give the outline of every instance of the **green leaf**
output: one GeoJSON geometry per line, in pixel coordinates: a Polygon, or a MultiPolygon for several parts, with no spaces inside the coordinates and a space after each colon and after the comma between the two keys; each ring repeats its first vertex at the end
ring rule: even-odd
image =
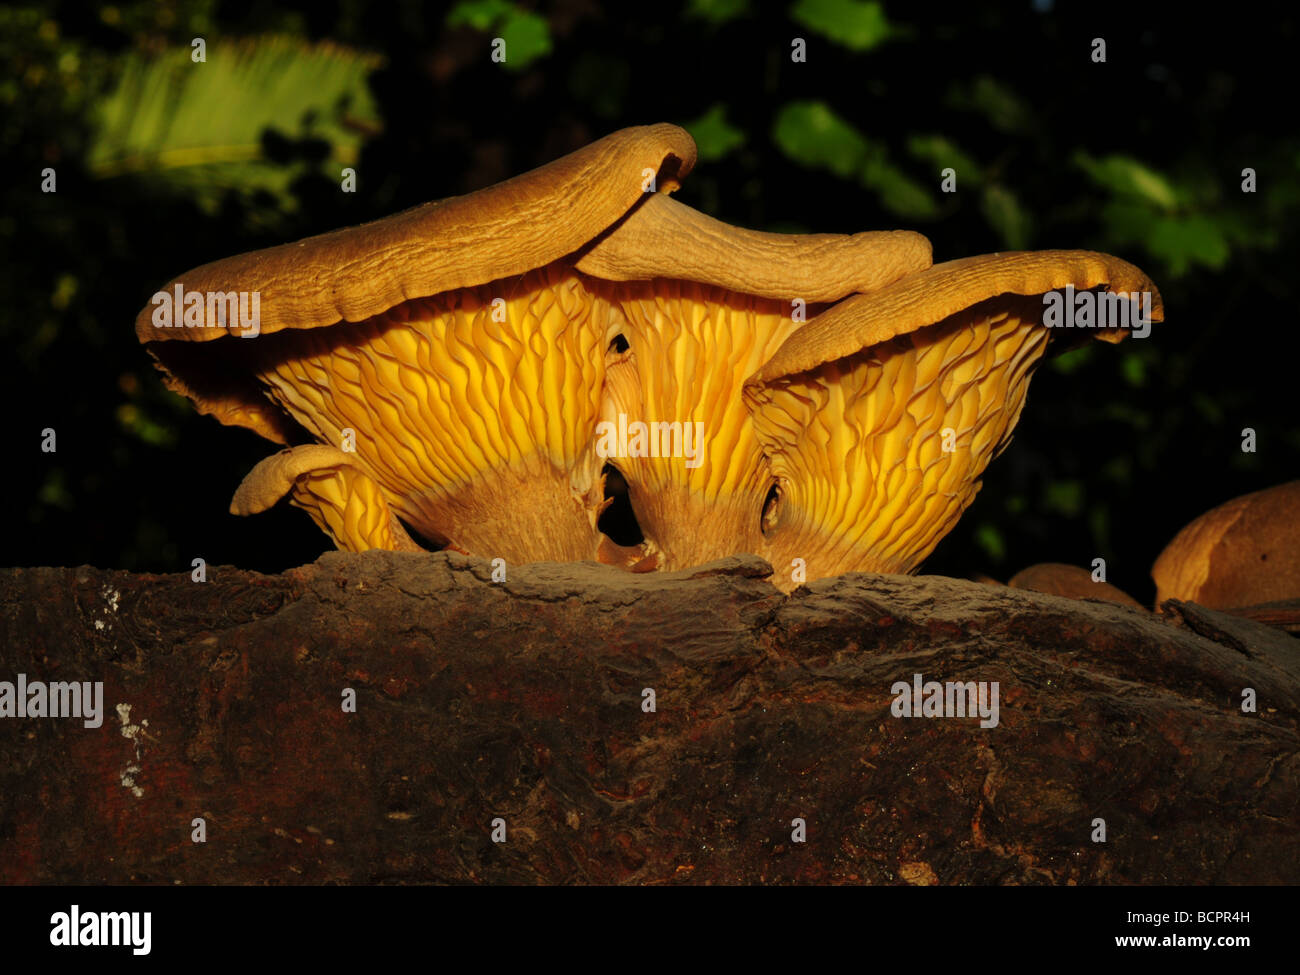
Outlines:
{"type": "Polygon", "coordinates": [[[1027,249],[1030,237],[1032,217],[1021,205],[1014,193],[999,184],[986,186],[982,194],[981,209],[990,226],[997,232],[1005,248],[1011,250],[1027,249]]]}
{"type": "Polygon", "coordinates": [[[841,178],[852,179],[875,191],[883,206],[902,217],[923,218],[934,216],[938,209],[934,194],[890,161],[887,148],[881,143],[867,139],[822,101],[791,102],[781,109],[774,124],[773,139],[787,156],[806,166],[827,169],[841,178]]]}
{"type": "Polygon", "coordinates": [[[1046,509],[1057,512],[1069,518],[1077,517],[1083,509],[1084,492],[1082,482],[1072,481],[1065,481],[1049,482],[1046,487],[1043,504],[1046,509]]]}
{"type": "Polygon", "coordinates": [[[506,58],[503,64],[510,70],[522,70],[534,61],[551,53],[552,47],[548,24],[543,16],[531,12],[517,12],[506,18],[500,29],[500,36],[505,41],[506,58]]]}
{"type": "Polygon", "coordinates": [[[869,145],[865,138],[824,103],[819,101],[791,102],[780,109],[773,128],[774,141],[788,157],[806,166],[827,169],[844,179],[858,176],[867,160],[869,145]]]}
{"type": "Polygon", "coordinates": [[[913,135],[909,137],[907,145],[909,153],[917,158],[928,162],[934,167],[937,180],[939,172],[946,168],[955,169],[959,187],[963,185],[976,185],[982,182],[983,176],[981,168],[974,160],[945,136],[936,135],[913,135]]]}
{"type": "Polygon", "coordinates": [[[882,4],[873,0],[798,0],[790,11],[790,17],[798,23],[854,51],[867,51],[880,45],[897,33],[887,19],[882,4]]]}
{"type": "Polygon", "coordinates": [[[552,45],[548,22],[543,16],[520,8],[507,0],[462,0],[445,16],[448,27],[467,26],[482,32],[493,34],[504,41],[505,47],[503,66],[512,71],[522,70],[534,61],[551,53],[552,45]]]}
{"type": "Polygon", "coordinates": [[[67,479],[63,468],[51,468],[47,474],[38,492],[38,498],[41,503],[48,506],[68,510],[75,508],[75,500],[67,485],[67,479]]]}
{"type": "Polygon", "coordinates": [[[976,544],[982,549],[992,562],[999,564],[1005,561],[1006,553],[1006,545],[1000,532],[992,523],[983,522],[976,529],[974,535],[976,544]]]}
{"type": "Polygon", "coordinates": [[[1033,126],[1032,113],[1026,102],[1012,89],[988,76],[979,76],[972,82],[954,84],[946,101],[952,108],[977,112],[983,116],[995,130],[1006,133],[1019,133],[1029,131],[1033,126]]]}
{"type": "Polygon", "coordinates": [[[704,160],[717,160],[745,143],[745,135],[743,131],[729,124],[726,119],[726,108],[719,103],[712,106],[704,115],[692,122],[686,123],[684,127],[690,132],[697,145],[699,159],[704,160]]]}
{"type": "Polygon", "coordinates": [[[713,25],[717,26],[742,16],[748,12],[749,6],[748,0],[689,0],[686,7],[686,12],[689,17],[705,20],[713,25]]]}
{"type": "Polygon", "coordinates": [[[90,174],[101,180],[134,173],[196,196],[201,206],[212,208],[227,190],[250,194],[262,189],[278,196],[286,210],[294,204],[287,187],[302,169],[265,158],[263,134],[270,129],[289,140],[318,139],[327,145],[326,157],[339,167],[356,162],[365,131],[379,131],[379,118],[365,82],[369,73],[384,62],[377,55],[330,44],[310,45],[292,38],[270,35],[242,40],[210,42],[206,62],[194,63],[188,46],[151,59],[135,53],[126,54],[116,87],[94,107],[94,135],[86,159],[90,174]]]}
{"type": "Polygon", "coordinates": [[[1141,387],[1145,384],[1146,376],[1145,362],[1138,353],[1128,352],[1121,358],[1121,372],[1128,383],[1135,387],[1141,387]]]}
{"type": "Polygon", "coordinates": [[[462,0],[448,12],[445,22],[448,27],[467,26],[479,31],[487,32],[509,17],[516,13],[516,6],[508,0],[462,0]]]}
{"type": "Polygon", "coordinates": [[[1146,244],[1151,253],[1167,262],[1173,275],[1181,275],[1197,264],[1218,270],[1225,266],[1231,250],[1218,226],[1208,216],[1192,215],[1187,217],[1168,217],[1154,220],[1146,239],[1146,244]]]}
{"type": "Polygon", "coordinates": [[[1226,415],[1222,406],[1211,396],[1203,392],[1195,391],[1192,395],[1192,403],[1198,414],[1211,425],[1218,425],[1223,423],[1226,415]]]}
{"type": "Polygon", "coordinates": [[[1106,230],[1108,243],[1112,245],[1144,244],[1152,223],[1156,216],[1151,207],[1143,202],[1127,200],[1110,200],[1102,206],[1100,213],[1102,223],[1106,230]]]}
{"type": "Polygon", "coordinates": [[[938,206],[934,193],[925,186],[913,179],[888,160],[886,150],[882,147],[873,146],[867,164],[863,167],[862,182],[877,192],[878,197],[885,208],[902,217],[920,219],[932,217],[938,212],[938,206]]]}
{"type": "Polygon", "coordinates": [[[1172,184],[1166,177],[1131,157],[1111,155],[1099,160],[1084,153],[1076,153],[1075,161],[1095,183],[1109,189],[1119,196],[1139,199],[1167,212],[1173,211],[1179,203],[1179,195],[1172,184]]]}
{"type": "Polygon", "coordinates": [[[124,403],[117,406],[116,417],[120,426],[125,430],[147,444],[160,447],[172,447],[178,439],[175,431],[168,426],[155,420],[133,404],[124,403]]]}

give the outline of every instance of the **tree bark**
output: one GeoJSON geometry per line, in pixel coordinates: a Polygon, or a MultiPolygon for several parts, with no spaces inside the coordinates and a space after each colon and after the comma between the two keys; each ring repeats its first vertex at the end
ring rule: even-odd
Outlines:
{"type": "Polygon", "coordinates": [[[336,552],[278,577],[210,567],[207,581],[80,568],[11,569],[0,573],[0,681],[104,681],[104,726],[94,730],[75,718],[0,718],[0,881],[7,883],[502,883],[1300,883],[1300,641],[1261,622],[1171,602],[1166,615],[944,578],[856,575],[818,582],[785,597],[766,581],[767,564],[744,556],[685,572],[635,575],[589,563],[510,566],[506,581],[493,582],[491,565],[462,555],[336,552]],[[922,680],[998,682],[1000,709],[996,728],[972,718],[895,717],[893,686],[922,680]],[[346,688],[355,691],[356,712],[344,711],[346,688]]]}

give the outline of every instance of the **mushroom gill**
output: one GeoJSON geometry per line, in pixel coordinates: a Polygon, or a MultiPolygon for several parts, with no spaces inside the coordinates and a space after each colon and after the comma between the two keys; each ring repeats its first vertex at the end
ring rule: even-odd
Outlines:
{"type": "MultiPolygon", "coordinates": [[[[1154,293],[1153,320],[1162,318],[1158,293],[1142,272],[1118,259],[1088,252],[1061,251],[983,256],[938,265],[872,293],[845,300],[799,329],[744,387],[757,435],[777,481],[778,502],[765,518],[763,554],[774,564],[776,584],[788,589],[799,581],[854,571],[914,572],[974,500],[985,466],[1007,445],[1023,405],[1034,366],[1045,353],[1050,329],[1044,327],[1044,294],[1065,287],[1154,293]]],[[[1126,333],[1112,329],[1094,331],[1095,337],[1118,341],[1126,333]]]]}
{"type": "Polygon", "coordinates": [[[428,539],[513,563],[593,558],[597,540],[595,521],[601,500],[600,465],[592,446],[612,314],[602,299],[589,294],[570,268],[555,264],[513,279],[409,301],[364,322],[294,333],[281,332],[248,346],[252,370],[278,404],[321,443],[340,444],[352,430],[357,466],[380,488],[394,512],[428,539]]]}
{"type": "Polygon", "coordinates": [[[1047,333],[1033,321],[1032,299],[1022,299],[997,307],[982,303],[926,330],[896,337],[856,354],[764,386],[754,424],[769,455],[778,486],[778,502],[769,520],[767,553],[775,566],[785,567],[802,557],[810,578],[856,570],[911,573],[953,527],[978,490],[979,477],[987,463],[1003,449],[1023,407],[1030,372],[1046,347],[1047,333]]]}

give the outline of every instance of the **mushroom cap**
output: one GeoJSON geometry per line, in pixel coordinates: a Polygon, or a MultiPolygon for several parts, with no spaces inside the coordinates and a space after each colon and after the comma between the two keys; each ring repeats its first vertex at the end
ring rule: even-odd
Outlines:
{"type": "Polygon", "coordinates": [[[356,462],[355,454],[347,454],[330,446],[313,444],[286,449],[262,461],[248,474],[235,493],[230,508],[232,514],[247,515],[267,510],[287,494],[295,506],[303,508],[338,547],[348,551],[364,551],[375,548],[402,551],[421,551],[389,506],[381,488],[356,462]]]}
{"type": "Polygon", "coordinates": [[[304,474],[355,465],[355,458],[329,445],[311,444],[282,450],[259,462],[246,476],[235,492],[229,509],[231,514],[246,516],[267,510],[279,502],[293,487],[297,479],[304,474]]]}
{"type": "MultiPolygon", "coordinates": [[[[543,267],[591,242],[645,196],[646,172],[655,173],[657,190],[670,193],[695,163],[695,144],[687,132],[671,124],[625,128],[537,169],[470,194],[425,204],[377,221],[206,264],[172,280],[161,290],[212,295],[247,293],[259,295],[258,337],[290,329],[312,329],[371,319],[409,301],[509,278],[543,267]]],[[[208,318],[207,301],[197,312],[203,326],[154,326],[152,301],[136,316],[136,336],[148,346],[170,389],[192,400],[198,410],[226,424],[244,426],[277,443],[286,444],[302,434],[291,418],[269,400],[228,341],[209,351],[202,345],[235,332],[208,318]]]]}
{"type": "MultiPolygon", "coordinates": [[[[344,321],[361,321],[411,299],[481,284],[539,268],[587,244],[628,212],[644,196],[645,170],[656,174],[659,192],[672,192],[695,162],[696,148],[688,132],[672,124],[625,128],[529,172],[469,194],[424,204],[376,221],[205,264],[172,280],[161,290],[169,292],[181,284],[186,292],[258,292],[261,297],[260,333],[267,334],[286,328],[312,328],[344,321]]],[[[226,335],[225,327],[155,327],[151,303],[136,316],[136,334],[141,342],[176,340],[207,341],[226,335]]]]}
{"type": "MultiPolygon", "coordinates": [[[[871,293],[846,298],[789,335],[772,357],[745,383],[744,394],[759,439],[778,483],[778,504],[766,528],[768,561],[784,566],[791,557],[805,560],[808,579],[850,571],[913,572],[974,500],[985,465],[1007,445],[1022,408],[1033,369],[1048,347],[1043,294],[1070,286],[1079,291],[1150,292],[1152,320],[1164,318],[1158,291],[1142,271],[1116,257],[1084,251],[1046,251],[987,255],[948,262],[908,276],[871,293]]],[[[1091,336],[1117,342],[1127,330],[1091,328],[1091,336]]]]}
{"type": "Polygon", "coordinates": [[[1110,583],[1094,581],[1091,571],[1078,566],[1059,563],[1039,563],[1023,569],[1009,580],[1008,586],[1017,588],[1071,598],[1099,600],[1142,609],[1140,603],[1110,583]]]}
{"type": "MultiPolygon", "coordinates": [[[[746,385],[758,385],[786,375],[803,372],[937,322],[985,300],[1004,294],[1034,296],[1071,286],[1080,291],[1104,286],[1111,292],[1151,292],[1153,321],[1163,321],[1163,305],[1157,288],[1136,266],[1110,255],[1080,250],[1048,250],[1044,251],[996,253],[948,261],[903,278],[872,293],[848,298],[822,313],[792,336],[746,385]]],[[[1093,329],[1096,338],[1116,342],[1128,333],[1119,329],[1093,329]]]]}
{"type": "Polygon", "coordinates": [[[593,244],[576,263],[579,271],[614,282],[669,278],[719,286],[743,295],[788,300],[801,299],[808,304],[836,301],[852,293],[871,291],[932,265],[931,244],[925,236],[911,231],[866,232],[852,235],[830,234],[777,234],[750,230],[723,223],[663,194],[648,195],[611,231],[593,244]]]}
{"type": "Polygon", "coordinates": [[[1300,597],[1300,481],[1292,481],[1230,500],[1193,520],[1166,546],[1153,565],[1152,574],[1157,586],[1156,607],[1169,599],[1193,601],[1211,608],[1232,608],[1300,597]]]}

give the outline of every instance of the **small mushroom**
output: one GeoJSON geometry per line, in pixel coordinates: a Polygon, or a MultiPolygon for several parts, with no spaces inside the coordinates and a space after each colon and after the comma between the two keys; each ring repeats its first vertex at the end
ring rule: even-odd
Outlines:
{"type": "Polygon", "coordinates": [[[1153,565],[1152,575],[1157,587],[1156,609],[1169,599],[1192,601],[1211,608],[1226,609],[1300,598],[1300,481],[1292,481],[1230,500],[1193,520],[1166,546],[1153,565]]]}
{"type": "MultiPolygon", "coordinates": [[[[787,588],[793,584],[792,565],[799,565],[806,580],[853,571],[911,573],[951,529],[978,492],[984,467],[1007,445],[1022,408],[1033,368],[1044,354],[1051,329],[1044,327],[1044,294],[1064,288],[1152,294],[1152,320],[1164,317],[1158,291],[1140,270],[1115,257],[1083,251],[1048,251],[987,255],[940,264],[871,293],[843,300],[794,333],[744,387],[756,434],[770,465],[777,499],[764,515],[765,555],[776,569],[775,582],[787,588]]],[[[1091,329],[1092,336],[1118,342],[1126,331],[1091,329]]]]}
{"type": "Polygon", "coordinates": [[[1089,570],[1073,565],[1058,563],[1039,563],[1022,570],[1009,580],[1008,585],[1012,587],[1071,598],[1098,600],[1141,609],[1141,604],[1120,589],[1104,581],[1094,581],[1093,575],[1089,570]]]}
{"type": "Polygon", "coordinates": [[[230,507],[232,515],[252,515],[268,509],[288,494],[293,504],[306,510],[319,527],[342,549],[354,552],[377,548],[399,551],[421,551],[391,511],[380,486],[356,465],[356,455],[344,453],[328,445],[304,445],[284,450],[265,459],[254,468],[237,489],[230,507]]]}

